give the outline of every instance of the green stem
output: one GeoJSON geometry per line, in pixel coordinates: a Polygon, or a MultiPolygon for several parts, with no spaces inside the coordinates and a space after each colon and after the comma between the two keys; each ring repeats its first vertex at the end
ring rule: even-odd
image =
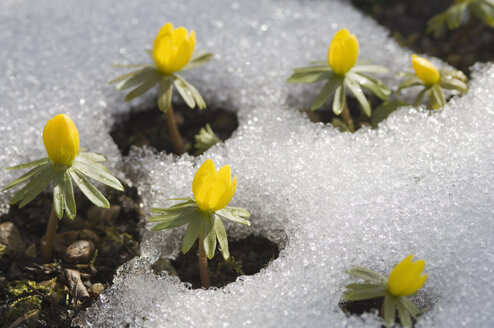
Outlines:
{"type": "Polygon", "coordinates": [[[185,153],[185,150],[183,141],[181,136],[176,122],[173,107],[170,103],[170,106],[168,110],[167,110],[165,114],[170,137],[172,141],[173,146],[175,154],[181,155],[185,153]]]}
{"type": "Polygon", "coordinates": [[[58,216],[57,216],[53,206],[52,205],[51,213],[49,219],[45,236],[41,243],[40,252],[40,256],[43,262],[43,263],[47,263],[51,260],[53,247],[53,243],[54,237],[58,228],[58,224],[59,220],[58,216]]]}
{"type": "Polygon", "coordinates": [[[352,117],[351,117],[349,109],[345,98],[343,109],[341,114],[343,122],[347,125],[349,131],[353,133],[355,130],[352,117]]]}
{"type": "Polygon", "coordinates": [[[210,281],[210,279],[208,269],[208,260],[205,252],[204,245],[204,240],[202,232],[199,235],[199,249],[198,260],[201,283],[201,284],[203,288],[207,289],[211,286],[210,281]]]}

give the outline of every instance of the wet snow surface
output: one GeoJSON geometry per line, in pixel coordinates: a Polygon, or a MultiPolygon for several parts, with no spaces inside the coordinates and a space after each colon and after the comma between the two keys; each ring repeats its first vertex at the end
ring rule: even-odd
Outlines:
{"type": "MultiPolygon", "coordinates": [[[[190,290],[175,277],[153,273],[149,265],[159,257],[176,257],[184,229],[145,234],[141,256],[121,267],[114,284],[78,322],[88,327],[207,327],[380,327],[381,321],[376,314],[347,317],[338,307],[345,285],[351,281],[343,271],[359,264],[386,273],[410,252],[427,261],[428,282],[415,299],[418,304],[430,310],[420,318],[417,327],[492,327],[494,302],[494,217],[493,213],[494,123],[494,66],[478,66],[468,96],[452,99],[442,111],[431,113],[419,108],[405,108],[395,113],[376,130],[364,128],[353,134],[339,133],[330,126],[312,123],[297,110],[311,104],[321,85],[285,85],[291,69],[326,57],[329,43],[336,30],[345,27],[358,36],[361,47],[360,58],[389,67],[394,74],[409,66],[411,53],[390,39],[386,30],[345,3],[330,1],[134,1],[3,0],[0,4],[0,92],[2,167],[44,156],[41,135],[45,122],[60,111],[70,114],[80,131],[82,145],[109,156],[112,171],[136,184],[142,194],[145,210],[172,205],[166,198],[191,196],[191,182],[196,169],[208,157],[220,165],[229,164],[240,180],[232,205],[248,208],[252,214],[252,228],[227,224],[230,239],[255,233],[267,236],[283,247],[279,258],[258,274],[242,278],[220,290],[190,290]],[[217,53],[215,61],[184,74],[202,93],[207,102],[238,110],[240,126],[230,139],[197,158],[185,155],[181,158],[135,149],[127,160],[121,157],[108,132],[119,113],[149,108],[155,100],[155,91],[128,104],[123,101],[125,95],[106,83],[126,71],[111,64],[150,62],[143,49],[150,48],[156,32],[167,20],[196,30],[198,48],[217,53]]],[[[1,185],[14,178],[17,173],[5,172],[0,176],[1,185]]],[[[393,73],[385,80],[394,88],[399,82],[393,73]]],[[[1,203],[6,205],[13,192],[0,194],[1,203]]]]}

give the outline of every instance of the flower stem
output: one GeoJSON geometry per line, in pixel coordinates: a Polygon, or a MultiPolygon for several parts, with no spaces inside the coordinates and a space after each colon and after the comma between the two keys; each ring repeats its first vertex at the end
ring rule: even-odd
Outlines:
{"type": "Polygon", "coordinates": [[[208,269],[208,260],[205,253],[204,246],[204,240],[202,232],[199,235],[199,251],[198,260],[199,268],[201,283],[202,287],[208,289],[210,286],[210,279],[208,269]]]}
{"type": "Polygon", "coordinates": [[[51,260],[53,247],[53,243],[54,237],[58,228],[58,224],[59,220],[58,216],[57,216],[53,206],[52,207],[47,227],[45,236],[41,243],[40,251],[40,255],[43,263],[47,263],[51,260]]]}
{"type": "Polygon", "coordinates": [[[353,133],[355,130],[353,122],[347,103],[346,99],[345,98],[343,109],[341,114],[343,121],[347,126],[349,131],[353,133]]]}
{"type": "Polygon", "coordinates": [[[185,151],[183,141],[181,136],[176,122],[173,107],[170,103],[170,105],[169,109],[165,112],[167,124],[169,132],[172,142],[174,150],[176,154],[181,155],[186,152],[185,151]]]}

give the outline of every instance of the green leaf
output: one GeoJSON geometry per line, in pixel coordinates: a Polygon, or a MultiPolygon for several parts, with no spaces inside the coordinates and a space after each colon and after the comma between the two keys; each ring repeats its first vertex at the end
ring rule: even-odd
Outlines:
{"type": "Polygon", "coordinates": [[[439,104],[439,107],[444,107],[446,103],[443,92],[440,86],[439,85],[435,85],[431,87],[430,86],[430,91],[429,95],[430,99],[430,103],[434,109],[435,107],[436,109],[435,104],[439,104]]]}
{"type": "Polygon", "coordinates": [[[62,192],[64,195],[64,205],[66,212],[67,216],[72,220],[75,216],[77,211],[76,206],[71,178],[69,172],[65,171],[63,177],[63,181],[61,186],[62,192]]]}
{"type": "Polygon", "coordinates": [[[208,62],[214,58],[214,54],[212,53],[208,53],[204,51],[198,51],[193,54],[193,55],[191,59],[181,70],[182,71],[189,70],[195,68],[204,64],[208,62]]]}
{"type": "Polygon", "coordinates": [[[204,242],[204,247],[207,258],[209,259],[213,258],[215,252],[216,246],[216,235],[215,230],[213,224],[214,217],[213,215],[215,214],[209,215],[204,216],[202,222],[203,222],[203,226],[202,230],[204,242]]]}
{"type": "Polygon", "coordinates": [[[250,217],[250,213],[246,210],[241,208],[228,207],[226,207],[222,209],[215,212],[218,215],[226,219],[231,221],[249,226],[250,226],[251,222],[245,219],[242,218],[245,217],[250,217]]]}
{"type": "Polygon", "coordinates": [[[64,198],[65,196],[62,190],[63,175],[59,174],[58,174],[54,176],[53,185],[53,207],[56,214],[59,219],[63,218],[64,210],[64,205],[65,201],[64,198]]]}
{"type": "Polygon", "coordinates": [[[151,49],[145,49],[146,54],[152,59],[154,60],[153,55],[153,50],[151,49]]]}
{"type": "Polygon", "coordinates": [[[72,166],[88,177],[93,179],[101,183],[111,187],[117,190],[123,191],[124,189],[120,181],[105,170],[100,169],[98,165],[89,165],[85,162],[81,161],[81,159],[77,158],[73,162],[72,166]]]}
{"type": "Polygon", "coordinates": [[[15,204],[20,202],[19,207],[23,207],[32,200],[38,195],[49,185],[53,178],[55,173],[51,164],[52,163],[47,163],[29,182],[14,195],[9,204],[15,204]]]}
{"type": "Polygon", "coordinates": [[[458,28],[460,26],[462,14],[466,7],[467,3],[463,2],[464,3],[458,3],[454,4],[447,9],[447,25],[450,30],[458,28]]]}
{"type": "Polygon", "coordinates": [[[180,203],[172,206],[168,208],[152,208],[150,212],[153,213],[165,213],[163,214],[170,213],[174,213],[179,212],[186,208],[193,207],[197,208],[197,206],[195,202],[191,200],[187,200],[186,202],[180,203]]]}
{"type": "Polygon", "coordinates": [[[177,74],[174,74],[175,77],[183,83],[184,87],[188,89],[191,92],[196,104],[197,105],[199,109],[204,109],[206,108],[206,104],[204,100],[200,94],[194,86],[188,82],[181,76],[177,74]]]}
{"type": "Polygon", "coordinates": [[[409,104],[403,101],[399,100],[390,100],[392,101],[387,101],[383,103],[375,109],[374,109],[372,113],[371,122],[372,128],[376,129],[377,128],[379,123],[386,119],[389,115],[400,107],[404,106],[408,106],[409,104]]]}
{"type": "Polygon", "coordinates": [[[328,61],[321,60],[317,60],[316,61],[312,61],[309,63],[313,65],[324,66],[328,66],[329,68],[328,61]]]}
{"type": "Polygon", "coordinates": [[[429,89],[428,87],[424,87],[424,89],[420,91],[414,101],[414,106],[419,106],[419,104],[421,103],[423,96],[424,98],[425,93],[429,91],[429,89]]]}
{"type": "Polygon", "coordinates": [[[71,177],[76,183],[79,188],[90,201],[95,205],[99,207],[105,208],[109,208],[110,206],[109,202],[97,188],[93,186],[83,173],[82,173],[75,168],[70,168],[69,171],[71,177]]]}
{"type": "Polygon", "coordinates": [[[11,188],[19,184],[24,182],[39,173],[43,168],[42,166],[36,166],[36,167],[32,169],[20,177],[11,182],[7,185],[1,190],[2,192],[11,188]]]}
{"type": "Polygon", "coordinates": [[[332,126],[337,129],[341,132],[347,132],[349,131],[349,127],[341,120],[337,118],[332,118],[331,123],[332,126]]]}
{"type": "Polygon", "coordinates": [[[417,76],[414,76],[406,80],[400,84],[398,89],[397,92],[398,94],[401,90],[415,86],[421,85],[425,85],[424,84],[417,76]]]}
{"type": "Polygon", "coordinates": [[[401,299],[400,300],[407,309],[407,311],[411,314],[414,319],[416,319],[418,314],[420,314],[421,311],[415,306],[415,304],[406,297],[401,297],[401,299]]]}
{"type": "Polygon", "coordinates": [[[351,72],[360,73],[374,73],[378,74],[380,73],[384,74],[390,72],[388,71],[390,70],[385,67],[377,65],[369,65],[364,64],[360,65],[355,65],[351,70],[351,72]]]}
{"type": "Polygon", "coordinates": [[[147,67],[142,69],[131,72],[121,76],[109,82],[111,83],[120,82],[116,86],[116,90],[124,90],[133,87],[142,83],[148,80],[157,74],[156,68],[152,67],[147,67]]]}
{"type": "Polygon", "coordinates": [[[107,161],[107,160],[106,156],[97,153],[84,151],[84,152],[81,151],[78,156],[78,157],[86,159],[90,161],[99,162],[103,162],[107,161]]]}
{"type": "Polygon", "coordinates": [[[346,95],[346,91],[345,86],[343,83],[336,88],[335,93],[333,100],[332,108],[333,112],[337,115],[340,115],[344,108],[346,99],[345,100],[346,95]]]}
{"type": "Polygon", "coordinates": [[[5,168],[8,170],[14,170],[27,168],[35,166],[40,166],[49,162],[49,158],[48,157],[44,157],[46,158],[43,158],[29,162],[14,166],[5,168]]]}
{"type": "Polygon", "coordinates": [[[326,64],[306,67],[297,68],[293,70],[295,74],[296,73],[315,73],[330,72],[332,71],[330,66],[329,66],[327,62],[326,64]]]}
{"type": "Polygon", "coordinates": [[[329,79],[332,75],[332,73],[327,71],[305,71],[301,72],[294,72],[286,81],[287,83],[296,84],[312,83],[329,79]]]}
{"type": "Polygon", "coordinates": [[[336,88],[342,84],[343,80],[342,78],[336,75],[331,75],[331,76],[327,82],[323,87],[321,91],[317,97],[316,98],[313,105],[312,104],[311,110],[315,110],[323,106],[326,101],[330,98],[332,94],[335,89],[336,88]]]}
{"type": "Polygon", "coordinates": [[[385,288],[381,285],[366,284],[365,287],[359,288],[352,288],[345,292],[344,298],[349,301],[354,301],[365,300],[385,296],[385,288]]]}
{"type": "Polygon", "coordinates": [[[145,81],[137,87],[128,93],[125,98],[125,101],[129,101],[145,93],[149,90],[155,86],[159,79],[159,74],[157,73],[153,73],[155,74],[151,76],[145,81]]]}
{"type": "Polygon", "coordinates": [[[463,94],[467,93],[468,89],[468,87],[466,83],[458,79],[447,77],[445,78],[441,77],[440,86],[445,89],[454,90],[458,91],[463,94]]]}
{"type": "Polygon", "coordinates": [[[444,26],[447,20],[447,11],[444,12],[436,15],[431,18],[427,23],[427,33],[431,34],[432,33],[436,39],[437,38],[439,37],[444,26]]]}
{"type": "Polygon", "coordinates": [[[394,297],[388,294],[386,294],[383,304],[383,317],[385,321],[386,327],[393,327],[395,323],[395,315],[396,303],[394,297]]]}
{"type": "Polygon", "coordinates": [[[369,103],[367,99],[360,86],[356,83],[349,79],[345,80],[346,87],[347,86],[358,101],[360,104],[364,112],[367,116],[371,116],[371,108],[369,103]]]}
{"type": "Polygon", "coordinates": [[[220,248],[224,259],[226,261],[229,259],[230,255],[229,251],[227,235],[223,224],[222,221],[219,216],[215,215],[214,224],[214,228],[219,245],[220,248]]]}
{"type": "MultiPolygon", "coordinates": [[[[180,212],[176,214],[164,216],[164,221],[158,224],[151,229],[154,231],[160,230],[173,228],[181,226],[188,223],[192,220],[198,217],[199,214],[195,208],[188,208],[190,209],[185,209],[180,212]]],[[[156,216],[156,218],[158,217],[160,216],[156,216]]]]}
{"type": "Polygon", "coordinates": [[[194,97],[192,93],[188,88],[186,84],[184,84],[182,80],[178,79],[175,79],[174,84],[179,93],[189,108],[194,108],[196,104],[195,103],[194,97]]]}
{"type": "Polygon", "coordinates": [[[197,239],[203,223],[202,218],[198,216],[198,217],[191,220],[188,225],[186,230],[182,244],[182,250],[183,254],[186,254],[190,249],[193,245],[197,239]]]}
{"type": "Polygon", "coordinates": [[[477,1],[472,3],[469,7],[470,11],[474,13],[477,17],[490,27],[494,27],[494,5],[491,3],[484,1],[477,1]]]}
{"type": "Polygon", "coordinates": [[[352,269],[345,272],[350,275],[355,277],[364,279],[366,281],[372,282],[377,284],[381,284],[385,282],[386,278],[380,274],[372,270],[361,267],[356,267],[352,269]]]}
{"type": "Polygon", "coordinates": [[[205,126],[200,129],[199,133],[195,135],[195,141],[196,141],[194,146],[198,154],[200,154],[206,151],[213,146],[219,142],[220,142],[220,139],[216,136],[209,123],[208,122],[205,126]]]}
{"type": "Polygon", "coordinates": [[[396,303],[398,311],[398,314],[401,322],[401,326],[404,327],[412,327],[412,321],[406,307],[404,305],[399,299],[396,303]]]}
{"type": "Polygon", "coordinates": [[[370,76],[364,74],[358,73],[351,73],[347,74],[347,78],[349,75],[351,79],[362,87],[370,91],[382,100],[386,100],[391,93],[388,87],[380,81],[370,76]]]}
{"type": "Polygon", "coordinates": [[[171,106],[172,98],[172,87],[171,82],[172,82],[170,77],[163,77],[159,82],[158,102],[158,106],[161,111],[165,113],[168,111],[171,106]]]}

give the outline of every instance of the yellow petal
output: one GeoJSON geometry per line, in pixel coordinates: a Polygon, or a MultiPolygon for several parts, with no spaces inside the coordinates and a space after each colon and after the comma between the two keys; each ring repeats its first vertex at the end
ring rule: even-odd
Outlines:
{"type": "Polygon", "coordinates": [[[166,23],[159,32],[154,41],[153,50],[153,58],[158,69],[165,74],[170,74],[179,70],[187,64],[192,56],[195,45],[195,33],[193,30],[189,35],[186,28],[182,27],[174,29],[172,23],[166,23]]]}
{"type": "Polygon", "coordinates": [[[334,72],[339,75],[343,75],[347,73],[355,64],[357,60],[359,51],[359,46],[358,41],[355,35],[351,34],[347,29],[342,29],[336,33],[330,45],[328,53],[328,62],[334,72]]]}
{"type": "Polygon", "coordinates": [[[196,173],[195,177],[194,177],[192,189],[196,202],[201,210],[207,212],[214,212],[227,206],[231,200],[235,191],[236,185],[236,176],[234,179],[234,186],[232,186],[231,179],[231,170],[228,165],[224,166],[217,172],[214,164],[212,160],[208,159],[203,164],[196,173]]]}
{"type": "Polygon", "coordinates": [[[43,141],[48,155],[51,161],[58,164],[70,165],[74,159],[79,153],[79,143],[80,143],[78,131],[73,121],[66,114],[58,114],[48,121],[43,130],[43,141]]]}
{"type": "Polygon", "coordinates": [[[425,266],[425,261],[421,260],[414,263],[411,262],[414,255],[410,255],[407,257],[394,267],[388,278],[388,290],[392,295],[399,296],[406,296],[415,293],[425,282],[427,276],[420,276],[425,266]]]}
{"type": "Polygon", "coordinates": [[[431,62],[424,58],[420,57],[413,53],[412,58],[412,65],[418,78],[428,86],[434,85],[440,83],[440,74],[431,62]]]}

